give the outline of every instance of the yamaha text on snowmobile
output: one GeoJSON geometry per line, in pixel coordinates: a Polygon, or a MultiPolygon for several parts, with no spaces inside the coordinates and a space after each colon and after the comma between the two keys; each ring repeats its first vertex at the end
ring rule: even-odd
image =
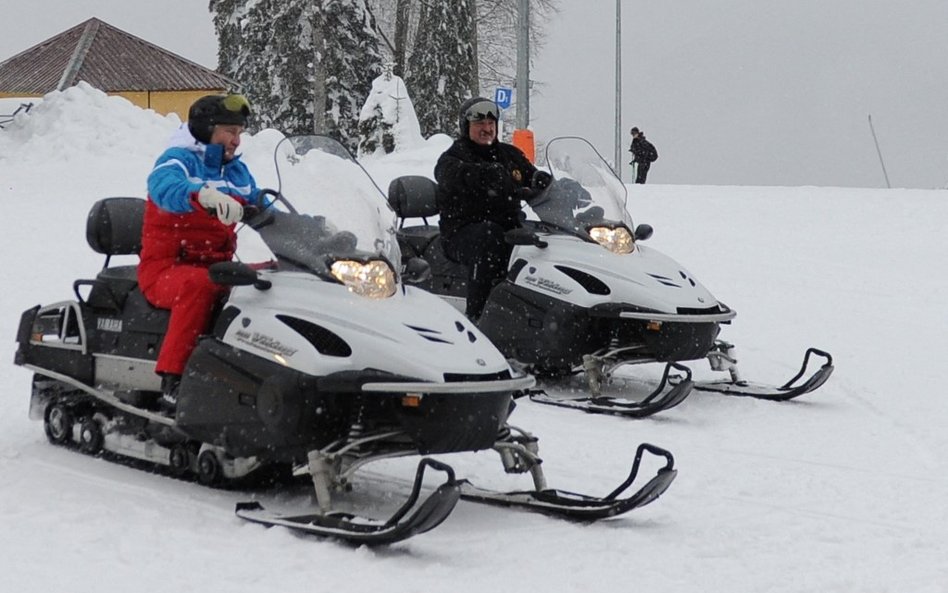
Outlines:
{"type": "Polygon", "coordinates": [[[230,483],[266,469],[289,468],[311,477],[318,509],[276,515],[255,502],[239,503],[236,514],[248,520],[361,543],[391,543],[434,528],[450,514],[459,498],[526,508],[573,519],[591,520],[623,513],[654,501],[677,476],[671,453],[649,444],[638,445],[629,475],[617,489],[601,498],[547,488],[534,435],[506,423],[514,398],[534,386],[534,377],[514,372],[503,355],[472,323],[437,296],[403,283],[424,277],[429,268],[419,259],[400,270],[401,257],[394,230],[395,216],[374,182],[337,142],[323,136],[280,139],[273,148],[278,191],[266,190],[246,221],[240,244],[257,239],[258,255],[277,264],[261,271],[239,262],[216,263],[208,270],[213,280],[233,287],[209,335],[202,336],[182,376],[174,418],[158,412],[159,379],[153,370],[170,312],[150,307],[137,286],[135,265],[109,266],[112,256],[133,256],[139,251],[144,201],[138,198],[107,198],[94,204],[87,221],[87,239],[93,250],[106,255],[105,266],[94,279],[74,282],[76,298],[24,311],[19,327],[16,363],[34,372],[30,416],[43,421],[49,440],[93,454],[105,451],[166,466],[176,476],[193,476],[207,485],[230,483]],[[407,500],[388,518],[379,520],[342,512],[333,505],[335,491],[350,486],[353,473],[364,464],[382,458],[474,451],[494,448],[508,473],[531,473],[533,489],[503,493],[477,488],[441,461],[421,459],[407,500]],[[656,473],[638,489],[629,490],[647,453],[656,473]],[[426,468],[444,473],[444,482],[426,495],[423,481],[426,468]],[[324,215],[336,210],[347,223],[346,231],[338,231],[324,215]]]}
{"type": "MultiPolygon", "coordinates": [[[[641,244],[653,234],[650,225],[634,227],[626,205],[627,189],[597,151],[583,138],[568,137],[551,140],[546,149],[547,165],[555,180],[531,205],[533,216],[505,237],[514,246],[505,279],[493,288],[477,327],[513,362],[544,380],[583,373],[589,394],[581,396],[553,396],[537,390],[530,397],[535,401],[590,411],[637,417],[647,416],[680,404],[694,388],[775,400],[791,399],[815,389],[828,379],[833,369],[831,355],[810,347],[798,374],[780,387],[750,382],[739,376],[733,346],[717,338],[722,324],[730,323],[736,313],[713,296],[697,279],[676,261],[641,244]],[[667,363],[656,388],[643,397],[607,396],[601,390],[620,366],[651,362],[667,363]],[[707,358],[714,370],[729,371],[729,380],[692,382],[691,371],[680,362],[707,358]],[[824,358],[824,364],[802,382],[812,355],[824,358]]],[[[435,182],[419,175],[396,178],[389,187],[389,200],[400,219],[399,238],[405,258],[421,257],[431,264],[432,278],[420,284],[463,310],[467,280],[466,267],[445,257],[437,226],[427,220],[438,214],[435,182]],[[405,226],[405,219],[422,218],[423,225],[405,226]]]]}

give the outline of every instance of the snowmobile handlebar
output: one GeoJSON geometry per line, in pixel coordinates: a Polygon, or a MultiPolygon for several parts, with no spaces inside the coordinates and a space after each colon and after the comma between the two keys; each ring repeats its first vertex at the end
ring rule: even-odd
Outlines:
{"type": "Polygon", "coordinates": [[[542,249],[547,247],[548,243],[540,238],[539,236],[530,230],[522,227],[516,227],[505,232],[505,241],[511,245],[532,245],[542,249]]]}

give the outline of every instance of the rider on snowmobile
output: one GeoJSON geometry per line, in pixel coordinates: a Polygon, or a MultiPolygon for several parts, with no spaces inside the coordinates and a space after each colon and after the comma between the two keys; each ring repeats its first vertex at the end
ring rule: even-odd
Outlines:
{"type": "Polygon", "coordinates": [[[498,106],[487,98],[475,97],[462,104],[459,113],[459,137],[438,160],[434,172],[438,187],[437,201],[440,214],[440,227],[445,256],[464,265],[468,268],[468,285],[466,315],[475,322],[480,316],[493,286],[504,277],[512,247],[504,241],[504,233],[520,225],[521,201],[532,202],[553,180],[549,173],[537,170],[518,148],[497,139],[498,106]]]}
{"type": "Polygon", "coordinates": [[[176,404],[176,392],[183,370],[200,334],[207,330],[215,307],[226,295],[229,288],[212,283],[207,269],[213,263],[231,260],[236,250],[235,224],[241,220],[244,206],[258,193],[256,182],[246,166],[235,153],[251,112],[249,102],[241,95],[205,95],[190,107],[187,127],[182,126],[172,139],[172,145],[159,156],[148,178],[148,198],[144,217],[138,279],[142,293],[153,306],[172,310],[169,325],[159,353],[155,371],[162,376],[162,408],[171,412],[176,404]]]}

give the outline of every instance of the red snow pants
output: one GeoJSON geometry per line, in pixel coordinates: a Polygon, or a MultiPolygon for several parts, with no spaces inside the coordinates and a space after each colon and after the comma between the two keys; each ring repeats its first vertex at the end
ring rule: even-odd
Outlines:
{"type": "Polygon", "coordinates": [[[155,372],[181,375],[188,359],[196,346],[198,336],[206,332],[209,328],[211,317],[217,304],[229,293],[229,288],[216,284],[211,281],[206,267],[181,264],[171,266],[160,273],[158,280],[151,285],[144,295],[153,306],[171,311],[168,328],[157,361],[155,372]]]}

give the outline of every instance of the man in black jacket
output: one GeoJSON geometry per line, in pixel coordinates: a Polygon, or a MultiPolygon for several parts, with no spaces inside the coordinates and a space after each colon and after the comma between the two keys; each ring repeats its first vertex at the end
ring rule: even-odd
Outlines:
{"type": "Polygon", "coordinates": [[[530,201],[553,180],[549,173],[538,171],[517,147],[497,140],[498,106],[490,100],[477,97],[462,103],[459,115],[460,136],[438,160],[434,172],[438,187],[438,201],[443,248],[448,258],[463,264],[468,268],[468,287],[466,315],[475,322],[480,317],[493,286],[504,277],[512,247],[505,242],[504,232],[520,226],[521,201],[530,201]]]}
{"type": "Polygon", "coordinates": [[[658,157],[657,151],[653,144],[646,139],[644,132],[640,131],[637,127],[633,127],[630,132],[633,138],[630,148],[630,151],[633,155],[632,165],[636,167],[636,178],[635,183],[640,184],[646,183],[647,174],[651,165],[658,157]]]}

